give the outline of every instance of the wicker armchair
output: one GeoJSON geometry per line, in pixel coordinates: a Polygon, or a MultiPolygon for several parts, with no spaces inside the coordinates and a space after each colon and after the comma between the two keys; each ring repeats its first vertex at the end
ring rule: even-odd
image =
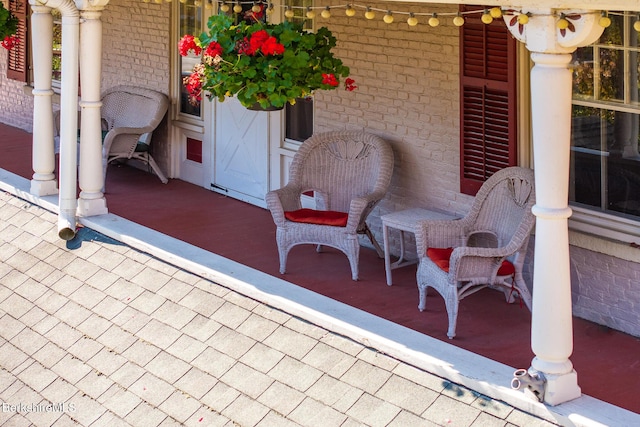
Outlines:
{"type": "Polygon", "coordinates": [[[167,111],[169,103],[167,96],[156,91],[136,86],[127,86],[121,85],[109,89],[102,94],[102,108],[101,112],[103,137],[103,171],[106,183],[107,164],[118,159],[136,159],[148,164],[163,183],[167,184],[168,180],[149,152],[152,133],[159,124],[167,111]]]}
{"type": "Polygon", "coordinates": [[[351,268],[353,280],[358,280],[358,263],[360,247],[357,234],[367,234],[380,255],[381,250],[365,221],[376,204],[384,197],[390,182],[393,168],[393,152],[388,143],[379,137],[362,132],[336,131],[314,135],[303,143],[294,157],[290,167],[289,182],[285,187],[268,193],[265,198],[277,228],[276,235],[280,264],[280,273],[285,274],[288,253],[292,247],[301,244],[316,244],[320,252],[322,245],[334,247],[347,255],[351,268]],[[301,195],[312,191],[316,202],[316,209],[302,209],[301,195]]]}
{"type": "Polygon", "coordinates": [[[531,311],[531,295],[523,278],[522,271],[530,234],[535,222],[532,208],[535,202],[534,174],[532,170],[518,167],[510,167],[497,172],[486,181],[477,194],[470,212],[462,219],[447,221],[423,221],[417,226],[416,242],[420,258],[417,273],[417,282],[419,290],[419,311],[425,311],[427,288],[431,287],[438,291],[444,299],[449,319],[448,338],[455,337],[459,301],[487,286],[499,288],[504,291],[508,302],[513,302],[517,294],[531,311]]]}

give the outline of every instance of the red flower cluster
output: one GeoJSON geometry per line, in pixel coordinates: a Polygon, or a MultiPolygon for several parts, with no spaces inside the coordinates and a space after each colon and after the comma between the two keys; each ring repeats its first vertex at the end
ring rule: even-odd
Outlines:
{"type": "Polygon", "coordinates": [[[323,80],[322,79],[322,84],[331,85],[329,86],[334,86],[334,87],[339,85],[339,81],[337,79],[334,74],[322,74],[323,80]]]}
{"type": "Polygon", "coordinates": [[[187,56],[190,50],[194,51],[195,55],[200,55],[202,49],[196,45],[194,36],[189,34],[185,35],[181,39],[178,44],[179,52],[181,56],[187,56]]]}
{"type": "Polygon", "coordinates": [[[214,41],[212,42],[211,42],[207,48],[204,53],[205,56],[209,56],[214,58],[223,54],[223,50],[220,44],[214,41]]]}
{"type": "Polygon", "coordinates": [[[189,102],[193,105],[197,105],[202,99],[202,84],[204,68],[201,64],[195,66],[193,73],[188,76],[184,77],[183,82],[187,91],[189,95],[189,102]]]}
{"type": "Polygon", "coordinates": [[[252,34],[249,39],[245,38],[243,43],[239,47],[239,53],[253,56],[260,52],[265,56],[274,55],[279,55],[283,54],[285,49],[284,45],[278,43],[276,38],[270,35],[264,30],[259,30],[252,34]]]}
{"type": "Polygon", "coordinates": [[[19,44],[19,39],[16,35],[12,35],[10,36],[6,36],[0,44],[5,48],[5,49],[10,50],[14,47],[19,44]]]}
{"type": "Polygon", "coordinates": [[[355,85],[355,80],[351,78],[346,78],[345,81],[345,90],[350,91],[356,90],[358,86],[355,85]]]}

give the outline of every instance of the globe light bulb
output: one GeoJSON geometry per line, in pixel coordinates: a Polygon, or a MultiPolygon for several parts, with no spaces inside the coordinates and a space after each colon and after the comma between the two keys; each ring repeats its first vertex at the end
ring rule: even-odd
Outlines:
{"type": "Polygon", "coordinates": [[[437,18],[437,14],[434,13],[430,19],[429,17],[428,24],[432,27],[437,27],[439,24],[439,19],[437,18]]]}
{"type": "Polygon", "coordinates": [[[321,12],[321,16],[326,19],[327,19],[331,17],[331,14],[329,6],[328,6],[321,12]]]}
{"type": "MultiPolygon", "coordinates": [[[[202,3],[200,0],[195,0],[194,2],[194,6],[199,7],[203,4],[202,3]]],[[[157,3],[157,0],[156,1],[157,3]]]]}
{"type": "MultiPolygon", "coordinates": [[[[223,3],[220,7],[220,11],[227,13],[230,9],[229,5],[225,3],[223,3]]],[[[181,4],[182,3],[186,2],[186,0],[180,0],[181,4]]]]}
{"type": "Polygon", "coordinates": [[[356,10],[349,4],[346,9],[345,12],[346,16],[352,17],[356,15],[356,10]]]}
{"type": "Polygon", "coordinates": [[[236,3],[233,8],[233,11],[238,14],[242,12],[242,6],[240,4],[236,3]]]}
{"type": "Polygon", "coordinates": [[[314,19],[316,15],[315,11],[312,10],[311,7],[307,7],[306,17],[309,19],[314,19]]]}
{"type": "Polygon", "coordinates": [[[485,10],[481,17],[481,21],[485,24],[490,24],[493,20],[493,18],[488,10],[485,10]]]}
{"type": "Polygon", "coordinates": [[[500,7],[492,7],[489,12],[492,17],[497,19],[498,18],[502,17],[502,11],[500,7]]]}
{"type": "Polygon", "coordinates": [[[272,15],[274,11],[274,8],[272,3],[269,3],[269,5],[267,9],[266,10],[266,14],[268,15],[272,15]]]}
{"type": "Polygon", "coordinates": [[[557,20],[556,26],[558,29],[563,30],[567,29],[569,25],[569,23],[564,14],[563,13],[558,21],[557,20]]]}
{"type": "Polygon", "coordinates": [[[252,7],[252,12],[257,13],[259,13],[261,10],[261,6],[257,4],[254,4],[252,7]]]}
{"type": "Polygon", "coordinates": [[[598,22],[598,23],[601,27],[606,28],[610,26],[611,24],[611,20],[606,12],[602,12],[602,14],[598,22]]]}
{"type": "Polygon", "coordinates": [[[416,26],[418,23],[418,19],[416,18],[415,17],[413,13],[410,13],[410,17],[407,20],[407,24],[410,26],[416,26]]]}
{"type": "Polygon", "coordinates": [[[529,15],[525,13],[522,13],[518,15],[517,20],[519,24],[524,25],[528,23],[529,21],[529,15]]]}
{"type": "Polygon", "coordinates": [[[394,21],[394,18],[391,12],[392,11],[386,11],[388,12],[384,15],[383,20],[385,23],[390,24],[394,21]]]}
{"type": "Polygon", "coordinates": [[[453,22],[455,26],[459,27],[463,25],[464,25],[465,21],[463,17],[461,15],[457,15],[459,16],[454,17],[453,22]]]}
{"type": "Polygon", "coordinates": [[[290,6],[287,6],[287,9],[284,14],[285,17],[291,19],[289,18],[293,18],[295,14],[293,10],[292,10],[290,6]]]}
{"type": "Polygon", "coordinates": [[[375,12],[370,9],[370,7],[367,7],[365,14],[364,13],[365,18],[371,20],[375,18],[375,12]]]}
{"type": "Polygon", "coordinates": [[[640,15],[639,15],[637,20],[634,23],[633,27],[635,31],[640,32],[640,15]]]}
{"type": "Polygon", "coordinates": [[[162,0],[155,0],[153,1],[157,4],[161,4],[162,2],[162,0]]]}
{"type": "Polygon", "coordinates": [[[168,3],[171,3],[171,0],[164,0],[168,3]]]}

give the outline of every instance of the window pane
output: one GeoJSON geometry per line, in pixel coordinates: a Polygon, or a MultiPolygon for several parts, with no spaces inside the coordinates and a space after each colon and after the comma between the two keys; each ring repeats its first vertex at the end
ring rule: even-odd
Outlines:
{"type": "MultiPolygon", "coordinates": [[[[192,52],[186,57],[179,56],[181,74],[180,95],[180,112],[186,114],[193,115],[199,117],[201,116],[201,101],[190,100],[188,92],[181,80],[190,75],[194,66],[200,62],[200,55],[197,56],[192,52]]],[[[180,2],[180,7],[179,37],[189,34],[198,35],[202,32],[203,21],[202,12],[202,5],[196,6],[192,3],[185,2],[185,3],[180,2]]]]}
{"type": "Polygon", "coordinates": [[[596,80],[599,90],[599,99],[607,101],[624,101],[624,58],[623,51],[619,49],[600,48],[598,65],[600,78],[596,80]]]}
{"type": "Polygon", "coordinates": [[[54,20],[53,31],[53,56],[52,77],[54,86],[60,87],[61,73],[61,55],[62,45],[61,43],[62,37],[61,14],[59,10],[53,8],[52,13],[51,11],[54,20]]]}
{"type": "Polygon", "coordinates": [[[616,112],[609,110],[574,106],[573,113],[571,170],[571,201],[592,207],[600,211],[626,216],[640,217],[640,156],[638,152],[639,132],[639,115],[634,113],[616,112]]]}

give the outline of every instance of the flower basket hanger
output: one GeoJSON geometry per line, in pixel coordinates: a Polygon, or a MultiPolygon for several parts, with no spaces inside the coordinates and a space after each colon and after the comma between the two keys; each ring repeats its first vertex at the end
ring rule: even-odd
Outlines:
{"type": "Polygon", "coordinates": [[[277,24],[266,23],[263,18],[270,13],[263,4],[257,4],[247,11],[238,8],[228,13],[222,12],[209,18],[208,25],[209,30],[196,37],[189,34],[183,36],[179,43],[180,54],[185,57],[191,52],[201,56],[201,61],[184,80],[191,103],[199,103],[203,93],[222,102],[227,97],[235,96],[242,105],[248,108],[270,110],[283,108],[286,103],[295,104],[296,99],[310,96],[317,90],[332,90],[340,86],[340,79],[345,77],[344,88],[350,91],[356,88],[353,79],[348,79],[349,69],[332,52],[337,40],[325,26],[314,32],[307,31],[299,24],[288,21],[277,24]]]}

